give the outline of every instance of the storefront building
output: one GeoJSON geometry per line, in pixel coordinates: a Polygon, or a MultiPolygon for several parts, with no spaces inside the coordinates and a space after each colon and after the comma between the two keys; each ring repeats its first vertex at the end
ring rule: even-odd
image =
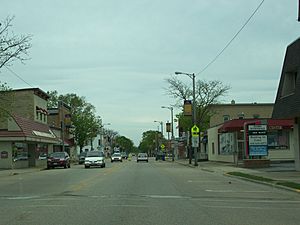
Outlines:
{"type": "Polygon", "coordinates": [[[29,167],[42,167],[46,168],[46,155],[53,152],[53,145],[57,143],[58,141],[57,137],[52,133],[48,125],[37,122],[15,115],[8,118],[8,130],[0,130],[0,168],[3,169],[26,168],[29,167]]]}
{"type": "Polygon", "coordinates": [[[273,119],[236,119],[227,121],[220,125],[213,127],[208,130],[208,154],[209,160],[216,161],[230,162],[238,164],[247,159],[267,159],[273,161],[289,161],[294,160],[293,126],[293,120],[273,119]],[[265,149],[259,144],[259,149],[264,149],[264,154],[251,154],[251,146],[249,142],[254,139],[256,142],[265,141],[265,149]],[[266,126],[266,131],[255,131],[258,135],[251,139],[251,134],[248,127],[250,125],[266,126]]]}

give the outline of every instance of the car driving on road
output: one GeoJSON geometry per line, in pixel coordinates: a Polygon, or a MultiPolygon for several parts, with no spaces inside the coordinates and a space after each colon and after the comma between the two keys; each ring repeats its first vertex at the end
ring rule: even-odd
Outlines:
{"type": "Polygon", "coordinates": [[[79,164],[83,164],[84,163],[87,152],[81,152],[79,156],[79,164]]]}
{"type": "Polygon", "coordinates": [[[143,161],[148,162],[148,157],[147,153],[139,153],[137,157],[137,162],[143,161]]]}
{"type": "Polygon", "coordinates": [[[122,157],[121,153],[115,153],[113,154],[112,154],[111,158],[111,162],[115,162],[118,161],[122,162],[122,157]]]}
{"type": "Polygon", "coordinates": [[[92,166],[104,168],[105,166],[105,160],[104,153],[100,151],[89,151],[91,152],[87,152],[84,163],[85,168],[88,168],[92,166]]]}
{"type": "Polygon", "coordinates": [[[47,167],[48,169],[56,167],[59,167],[70,168],[70,158],[68,153],[66,152],[52,152],[47,159],[47,167]]]}

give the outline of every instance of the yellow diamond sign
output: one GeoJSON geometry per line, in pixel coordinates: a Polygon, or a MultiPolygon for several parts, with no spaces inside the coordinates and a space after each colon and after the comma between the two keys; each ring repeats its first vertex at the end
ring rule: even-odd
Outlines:
{"type": "Polygon", "coordinates": [[[191,133],[193,137],[198,137],[199,135],[199,129],[195,124],[191,129],[191,133]]]}

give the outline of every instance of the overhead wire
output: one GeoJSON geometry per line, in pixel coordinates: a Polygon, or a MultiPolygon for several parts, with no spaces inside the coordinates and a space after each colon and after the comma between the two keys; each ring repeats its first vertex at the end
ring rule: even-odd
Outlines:
{"type": "Polygon", "coordinates": [[[200,75],[202,73],[217,60],[230,45],[239,34],[246,26],[262,5],[263,4],[265,0],[262,0],[260,3],[253,12],[250,16],[242,26],[233,37],[225,46],[209,63],[199,72],[195,74],[197,75],[200,75]]]}
{"type": "Polygon", "coordinates": [[[34,87],[26,81],[20,76],[10,68],[7,66],[5,66],[8,71],[9,71],[19,79],[31,87],[34,87]]]}

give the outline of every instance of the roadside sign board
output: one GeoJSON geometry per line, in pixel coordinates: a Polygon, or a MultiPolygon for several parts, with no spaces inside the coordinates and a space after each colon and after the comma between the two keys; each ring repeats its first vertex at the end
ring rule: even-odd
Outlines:
{"type": "Polygon", "coordinates": [[[199,129],[195,124],[191,129],[192,136],[194,137],[198,137],[199,135],[199,129]]]}
{"type": "Polygon", "coordinates": [[[161,144],[161,149],[165,149],[165,145],[163,144],[161,144]]]}
{"type": "Polygon", "coordinates": [[[192,136],[192,147],[199,147],[199,136],[192,136]]]}
{"type": "Polygon", "coordinates": [[[268,149],[267,130],[267,125],[249,125],[248,128],[249,137],[248,135],[249,151],[249,155],[252,156],[264,156],[268,155],[268,149]]]}

